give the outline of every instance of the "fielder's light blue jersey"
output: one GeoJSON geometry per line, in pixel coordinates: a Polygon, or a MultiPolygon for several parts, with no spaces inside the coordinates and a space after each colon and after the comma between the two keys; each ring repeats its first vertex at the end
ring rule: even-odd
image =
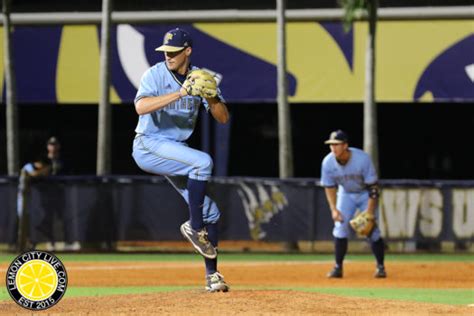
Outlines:
{"type": "MultiPolygon", "coordinates": [[[[191,135],[195,126],[199,110],[200,103],[208,110],[208,104],[206,100],[197,96],[186,96],[161,109],[145,115],[140,115],[138,124],[135,130],[136,133],[178,141],[186,141],[191,135]]],[[[171,71],[167,67],[165,62],[160,62],[147,70],[142,77],[140,85],[135,98],[135,104],[140,98],[158,96],[179,91],[181,84],[171,71]]],[[[218,97],[223,101],[220,91],[218,89],[218,97]]],[[[191,71],[199,68],[192,66],[191,71]]]]}
{"type": "Polygon", "coordinates": [[[376,183],[378,179],[374,166],[368,154],[361,150],[356,148],[350,147],[351,156],[348,162],[344,166],[338,163],[333,153],[329,153],[323,160],[321,172],[321,184],[325,187],[331,187],[338,186],[341,193],[359,193],[367,190],[367,185],[376,183]]]}
{"type": "Polygon", "coordinates": [[[32,163],[26,163],[22,168],[20,172],[19,185],[19,190],[23,190],[26,188],[26,184],[27,178],[28,180],[35,170],[34,164],[32,163]]]}

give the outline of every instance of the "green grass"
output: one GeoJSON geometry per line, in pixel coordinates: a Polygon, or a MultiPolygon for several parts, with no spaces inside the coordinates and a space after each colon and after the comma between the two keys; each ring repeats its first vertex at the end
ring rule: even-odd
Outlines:
{"type": "MultiPolygon", "coordinates": [[[[236,286],[231,289],[235,291],[254,290],[286,290],[328,294],[344,296],[358,297],[378,299],[386,299],[454,305],[465,305],[474,303],[474,289],[426,289],[398,288],[394,289],[378,288],[322,288],[300,287],[296,288],[280,287],[260,287],[236,286]]],[[[138,287],[68,287],[65,297],[96,296],[121,295],[169,292],[188,290],[202,290],[204,287],[194,286],[142,286],[138,287]]],[[[9,295],[4,287],[0,291],[0,300],[10,299],[9,295]]]]}
{"type": "MultiPolygon", "coordinates": [[[[150,261],[165,262],[182,261],[201,262],[203,258],[194,254],[162,254],[158,253],[144,254],[102,254],[99,253],[95,254],[56,254],[64,263],[81,261],[88,262],[95,262],[112,261],[116,262],[125,261],[139,261],[143,262],[150,261]]],[[[257,253],[251,254],[247,253],[222,253],[218,259],[223,262],[230,261],[333,261],[333,255],[327,254],[288,254],[266,253],[257,253]]],[[[393,261],[412,262],[474,262],[474,256],[467,254],[389,254],[385,257],[387,262],[393,261]]],[[[355,254],[347,256],[347,260],[354,261],[374,261],[373,256],[368,254],[355,254]]],[[[13,254],[0,254],[0,263],[10,263],[16,256],[13,254]]]]}
{"type": "MultiPolygon", "coordinates": [[[[186,290],[193,289],[199,289],[195,286],[138,286],[136,287],[68,287],[66,292],[65,297],[95,296],[119,295],[142,294],[146,293],[167,292],[186,290]]],[[[7,288],[0,288],[0,300],[11,299],[6,289],[7,288]]]]}
{"type": "MultiPolygon", "coordinates": [[[[291,290],[316,293],[334,294],[335,295],[381,299],[387,299],[456,305],[474,304],[474,289],[429,289],[397,288],[393,289],[381,288],[374,289],[368,288],[325,288],[303,287],[292,288],[284,287],[256,287],[238,286],[232,290],[291,290]]],[[[107,253],[105,254],[57,254],[67,267],[67,262],[105,262],[109,261],[118,262],[202,262],[202,258],[194,254],[133,254],[107,253]]],[[[142,286],[138,287],[71,287],[67,289],[66,297],[91,296],[120,295],[177,291],[194,289],[201,290],[202,286],[142,286]]],[[[328,254],[286,254],[264,253],[222,253],[219,259],[222,262],[269,261],[324,261],[333,262],[333,256],[328,254]]],[[[385,257],[387,262],[474,262],[474,256],[467,254],[389,254],[385,257]]],[[[355,254],[346,256],[348,261],[374,261],[373,256],[368,254],[355,254]]],[[[0,254],[0,263],[7,265],[17,256],[13,254],[0,254]]],[[[11,299],[3,285],[0,289],[0,300],[11,299]]]]}

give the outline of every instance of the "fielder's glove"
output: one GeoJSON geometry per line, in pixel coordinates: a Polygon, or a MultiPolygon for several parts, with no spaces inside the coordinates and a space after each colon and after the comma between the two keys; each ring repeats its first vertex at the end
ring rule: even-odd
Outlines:
{"type": "Polygon", "coordinates": [[[200,96],[204,98],[214,98],[217,94],[217,85],[216,81],[212,75],[204,70],[198,69],[199,70],[194,70],[190,72],[187,76],[185,81],[182,86],[186,90],[189,95],[196,96],[200,96]]]}
{"type": "Polygon", "coordinates": [[[366,211],[365,211],[358,214],[349,222],[351,226],[358,235],[362,237],[369,237],[375,227],[375,217],[371,214],[366,211]]]}

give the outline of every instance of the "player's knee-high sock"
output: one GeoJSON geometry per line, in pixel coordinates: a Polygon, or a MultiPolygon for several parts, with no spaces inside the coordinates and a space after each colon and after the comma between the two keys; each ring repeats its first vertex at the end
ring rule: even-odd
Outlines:
{"type": "Polygon", "coordinates": [[[371,249],[376,259],[377,263],[377,265],[382,266],[384,265],[384,256],[385,246],[382,237],[380,237],[377,241],[373,242],[371,242],[371,249]]]}
{"type": "MultiPolygon", "coordinates": [[[[206,227],[208,234],[208,238],[211,244],[217,249],[218,243],[218,225],[219,224],[216,223],[212,224],[207,224],[206,227]]],[[[211,259],[205,258],[206,274],[208,275],[217,272],[217,256],[215,259],[211,259]]]]}
{"type": "Polygon", "coordinates": [[[201,181],[192,179],[188,179],[187,186],[189,194],[189,200],[190,220],[192,229],[197,230],[201,230],[203,227],[203,207],[207,182],[208,181],[201,181]]]}
{"type": "Polygon", "coordinates": [[[348,244],[348,239],[346,238],[335,238],[335,256],[336,266],[340,268],[344,267],[343,266],[343,261],[345,256],[347,252],[348,244]]]}

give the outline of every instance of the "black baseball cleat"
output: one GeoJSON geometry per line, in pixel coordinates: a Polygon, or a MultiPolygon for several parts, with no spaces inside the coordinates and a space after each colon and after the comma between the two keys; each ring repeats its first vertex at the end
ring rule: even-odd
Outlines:
{"type": "Polygon", "coordinates": [[[378,266],[376,269],[376,271],[374,275],[375,278],[386,278],[387,276],[384,266],[378,266]]]}
{"type": "Polygon", "coordinates": [[[338,267],[334,267],[327,275],[328,278],[342,278],[343,276],[343,272],[342,268],[338,267]]]}
{"type": "Polygon", "coordinates": [[[198,231],[194,230],[191,226],[189,220],[181,225],[180,230],[183,236],[191,243],[198,253],[204,257],[209,259],[213,259],[217,257],[217,253],[214,247],[208,239],[206,229],[204,228],[198,231]]]}

